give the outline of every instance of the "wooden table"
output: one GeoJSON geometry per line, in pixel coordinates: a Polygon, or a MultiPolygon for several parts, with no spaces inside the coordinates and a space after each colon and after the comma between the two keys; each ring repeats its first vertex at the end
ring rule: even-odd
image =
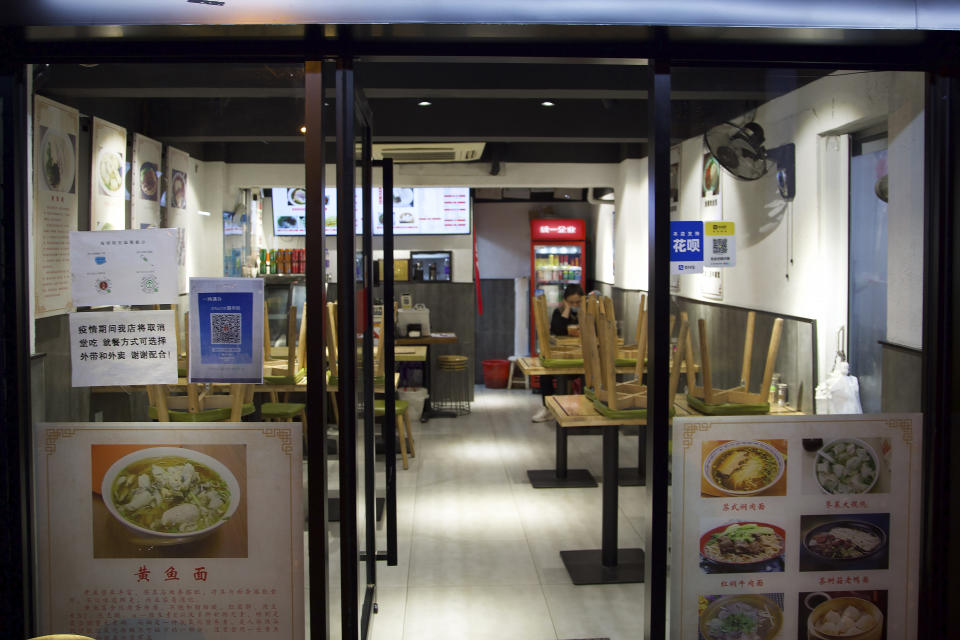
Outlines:
{"type": "Polygon", "coordinates": [[[400,338],[395,339],[395,346],[414,345],[422,345],[427,346],[437,344],[454,344],[458,342],[457,334],[450,332],[435,332],[427,336],[400,338]]]}
{"type": "Polygon", "coordinates": [[[621,426],[637,426],[646,425],[646,418],[612,419],[604,417],[595,410],[592,403],[584,395],[571,396],[551,396],[547,398],[547,406],[556,420],[558,434],[568,428],[599,427],[603,437],[602,538],[601,549],[560,551],[560,555],[574,584],[611,584],[644,582],[644,550],[637,548],[618,549],[618,498],[619,430],[621,426]]]}
{"type": "MultiPolygon", "coordinates": [[[[602,435],[610,423],[609,419],[605,418],[594,409],[592,401],[583,395],[566,395],[564,396],[549,396],[545,399],[546,405],[553,415],[557,425],[556,434],[555,465],[554,469],[527,470],[527,474],[533,488],[541,489],[552,488],[569,488],[596,487],[597,483],[592,474],[586,469],[568,469],[568,436],[573,435],[602,435]]],[[[641,429],[639,435],[638,468],[619,468],[618,473],[618,483],[622,486],[645,486],[645,430],[641,429]]],[[[618,427],[646,426],[646,419],[617,420],[618,427]]],[[[691,411],[677,406],[677,415],[690,415],[691,411]]],[[[677,402],[681,398],[678,393],[677,402]]]]}
{"type": "MultiPolygon", "coordinates": [[[[439,344],[454,344],[458,342],[457,334],[450,332],[434,332],[427,336],[412,338],[396,338],[395,344],[398,348],[406,346],[423,346],[428,350],[424,359],[424,382],[428,390],[432,389],[432,385],[429,346],[439,344]]],[[[423,409],[419,420],[424,423],[435,417],[453,418],[457,417],[457,413],[446,411],[437,411],[432,408],[429,394],[425,400],[423,409]]]]}
{"type": "MultiPolygon", "coordinates": [[[[583,364],[567,367],[554,367],[548,368],[543,366],[538,356],[518,357],[517,363],[522,372],[526,375],[583,375],[585,371],[583,364]]],[[[615,371],[619,374],[631,374],[635,373],[636,369],[635,365],[628,365],[624,366],[617,366],[615,371]]],[[[681,372],[686,372],[686,363],[682,364],[681,372]]],[[[695,365],[695,370],[699,371],[699,366],[695,365]]]]}

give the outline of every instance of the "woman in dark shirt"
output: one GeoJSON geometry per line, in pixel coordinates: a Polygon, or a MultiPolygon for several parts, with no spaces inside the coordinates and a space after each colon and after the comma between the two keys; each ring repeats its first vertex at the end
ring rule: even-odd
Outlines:
{"type": "MultiPolygon", "coordinates": [[[[550,333],[554,336],[565,336],[570,335],[570,327],[578,325],[578,311],[584,292],[580,285],[572,284],[565,287],[562,305],[553,311],[550,324],[550,333]]],[[[540,376],[540,389],[543,397],[555,394],[557,378],[564,382],[568,376],[548,376],[540,376]]],[[[545,405],[531,418],[535,422],[544,422],[552,417],[545,405]]]]}

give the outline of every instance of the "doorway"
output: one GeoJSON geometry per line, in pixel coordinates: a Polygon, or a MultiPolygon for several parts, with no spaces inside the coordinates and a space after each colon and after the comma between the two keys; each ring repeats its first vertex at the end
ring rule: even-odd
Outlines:
{"type": "Polygon", "coordinates": [[[849,351],[850,373],[858,378],[863,413],[879,413],[882,405],[882,351],[880,342],[887,338],[887,273],[888,219],[887,137],[884,131],[853,137],[851,146],[850,177],[849,326],[849,351]]]}

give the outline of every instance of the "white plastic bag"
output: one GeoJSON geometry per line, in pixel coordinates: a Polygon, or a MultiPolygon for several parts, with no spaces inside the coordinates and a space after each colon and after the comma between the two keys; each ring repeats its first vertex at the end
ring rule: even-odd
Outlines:
{"type": "Polygon", "coordinates": [[[833,370],[830,374],[815,390],[816,410],[817,414],[862,414],[862,409],[859,397],[859,385],[856,377],[849,375],[849,364],[838,356],[833,370]]]}

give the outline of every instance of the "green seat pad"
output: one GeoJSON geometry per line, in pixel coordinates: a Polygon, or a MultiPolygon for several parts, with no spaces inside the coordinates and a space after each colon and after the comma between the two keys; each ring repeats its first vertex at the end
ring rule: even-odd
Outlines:
{"type": "MultiPolygon", "coordinates": [[[[230,421],[231,409],[228,407],[204,410],[194,414],[184,410],[170,410],[168,411],[171,422],[217,422],[230,421]]],[[[255,412],[255,407],[253,403],[245,403],[242,407],[241,416],[247,416],[255,412]]],[[[148,414],[151,419],[158,420],[158,413],[156,407],[152,406],[148,408],[148,414]]]]}
{"type": "Polygon", "coordinates": [[[635,367],[637,363],[637,359],[621,358],[615,358],[615,367],[635,367]]]}
{"type": "MultiPolygon", "coordinates": [[[[638,409],[640,408],[629,409],[613,410],[608,407],[606,403],[595,397],[593,403],[596,410],[602,415],[607,418],[614,419],[645,419],[647,416],[647,409],[638,409]]],[[[675,409],[671,406],[669,413],[670,417],[675,416],[675,409]]]]}
{"type": "Polygon", "coordinates": [[[265,384],[298,384],[303,380],[306,375],[306,369],[304,368],[298,371],[295,375],[275,376],[268,376],[266,374],[263,378],[265,384]]]}
{"type": "Polygon", "coordinates": [[[595,391],[592,387],[588,387],[584,386],[584,394],[588,400],[592,401],[596,401],[596,395],[595,391]]]}
{"type": "MultiPolygon", "coordinates": [[[[379,417],[385,415],[385,399],[374,399],[374,415],[379,417]]],[[[395,408],[396,414],[402,414],[406,412],[409,405],[408,401],[400,400],[395,400],[395,408]]]]}
{"type": "Polygon", "coordinates": [[[541,364],[546,368],[558,368],[579,367],[584,365],[583,359],[548,359],[541,356],[540,359],[541,364]]]}
{"type": "MultiPolygon", "coordinates": [[[[330,375],[326,383],[330,386],[335,386],[339,387],[339,376],[330,375]]],[[[385,376],[375,376],[374,381],[374,386],[378,386],[385,385],[385,376]]]]}
{"type": "Polygon", "coordinates": [[[761,415],[769,413],[769,403],[746,404],[735,403],[707,404],[704,400],[688,394],[687,397],[688,406],[693,410],[706,415],[722,416],[725,415],[761,415]]]}
{"type": "Polygon", "coordinates": [[[301,403],[267,402],[262,404],[260,410],[260,414],[262,418],[290,418],[301,414],[305,409],[305,404],[301,403]]]}

